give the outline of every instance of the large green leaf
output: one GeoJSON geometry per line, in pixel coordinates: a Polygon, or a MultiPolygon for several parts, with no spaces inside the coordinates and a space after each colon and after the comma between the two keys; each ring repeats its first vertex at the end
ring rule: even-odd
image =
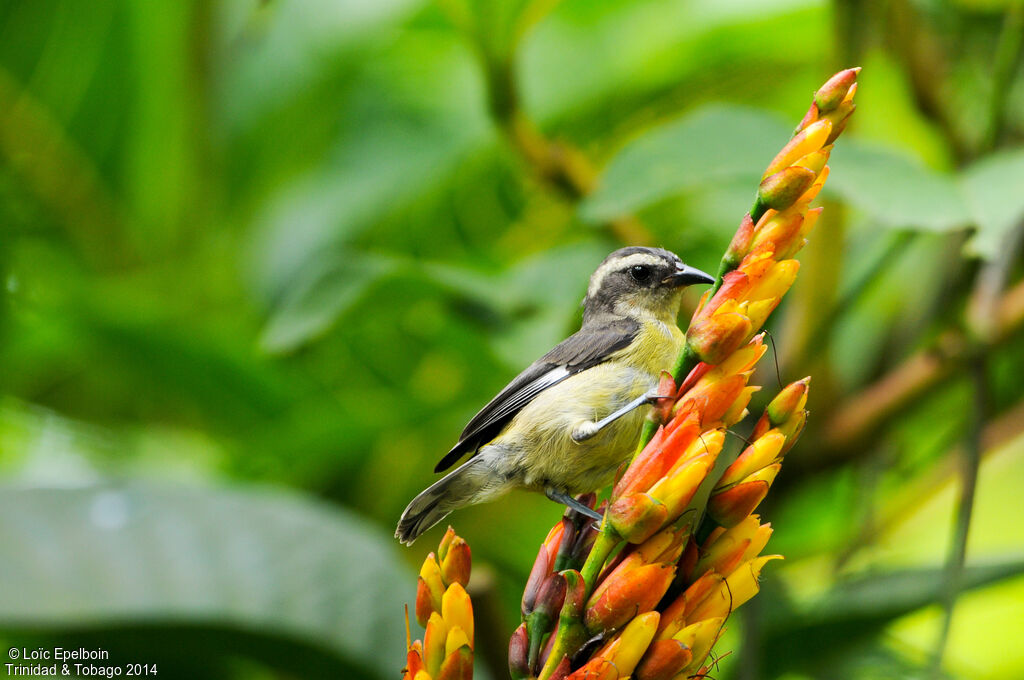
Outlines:
{"type": "Polygon", "coordinates": [[[829,190],[866,214],[879,224],[892,227],[936,231],[954,229],[966,226],[970,221],[970,214],[953,177],[930,169],[908,156],[886,147],[868,145],[844,138],[838,143],[830,161],[829,190]]]}
{"type": "Polygon", "coordinates": [[[343,311],[353,304],[374,281],[395,268],[390,261],[364,254],[338,253],[311,263],[310,268],[300,273],[298,281],[289,288],[268,321],[262,333],[261,344],[268,352],[281,352],[291,350],[328,329],[343,311]]]}
{"type": "MultiPolygon", "coordinates": [[[[860,654],[864,645],[882,633],[888,623],[922,608],[940,602],[943,596],[947,574],[945,568],[917,568],[865,574],[838,584],[821,599],[798,611],[780,591],[770,587],[764,592],[763,611],[771,613],[765,620],[764,648],[773,651],[766,663],[771,672],[780,672],[784,668],[791,671],[795,665],[810,670],[828,669],[851,654],[860,654]]],[[[1024,561],[1016,557],[997,563],[970,566],[964,572],[964,590],[979,588],[1021,575],[1024,571],[1024,561]]]]}
{"type": "Polygon", "coordinates": [[[272,3],[257,3],[250,0],[232,0],[217,4],[217,46],[221,51],[223,92],[220,101],[230,125],[242,127],[252,124],[253,120],[310,86],[312,82],[329,74],[333,63],[331,57],[386,38],[387,32],[417,8],[421,0],[381,0],[370,3],[353,0],[283,0],[272,3]]]}
{"type": "Polygon", "coordinates": [[[791,135],[791,130],[778,118],[758,110],[722,105],[708,105],[669,123],[654,128],[628,144],[614,157],[601,177],[599,188],[583,202],[580,211],[584,219],[598,221],[634,212],[660,200],[694,187],[737,178],[749,179],[752,198],[762,170],[791,135]]]}
{"type": "Polygon", "coordinates": [[[971,252],[990,259],[998,252],[1004,235],[1024,218],[1024,148],[1011,151],[1004,151],[985,158],[966,169],[960,178],[969,209],[978,230],[966,246],[971,252]]]}
{"type": "MultiPolygon", "coordinates": [[[[71,489],[6,489],[0,492],[0,582],[0,629],[17,635],[20,630],[52,632],[92,630],[116,645],[118,636],[143,628],[164,629],[164,648],[183,626],[235,631],[321,648],[334,658],[335,673],[360,671],[373,677],[391,677],[402,664],[404,646],[403,605],[414,590],[414,575],[399,567],[394,547],[382,536],[352,515],[285,492],[267,490],[234,491],[129,485],[71,489]]],[[[263,652],[252,648],[245,653],[260,659],[263,652]]],[[[274,663],[288,666],[289,662],[278,658],[274,663]]]]}
{"type": "Polygon", "coordinates": [[[492,275],[464,268],[434,264],[424,269],[431,279],[464,296],[475,298],[503,316],[506,323],[494,338],[494,349],[510,366],[517,367],[528,364],[564,337],[572,324],[570,320],[574,310],[578,309],[585,293],[589,275],[609,252],[609,247],[590,242],[583,242],[555,249],[526,258],[504,271],[492,275]]]}
{"type": "Polygon", "coordinates": [[[482,110],[461,106],[457,103],[480,96],[480,87],[469,55],[453,52],[441,38],[429,37],[382,55],[365,69],[337,118],[338,131],[322,164],[276,188],[255,211],[248,254],[250,280],[255,290],[267,300],[276,302],[288,295],[287,288],[307,285],[308,271],[322,269],[317,260],[334,258],[345,245],[442,184],[456,166],[460,155],[491,139],[482,110]]]}

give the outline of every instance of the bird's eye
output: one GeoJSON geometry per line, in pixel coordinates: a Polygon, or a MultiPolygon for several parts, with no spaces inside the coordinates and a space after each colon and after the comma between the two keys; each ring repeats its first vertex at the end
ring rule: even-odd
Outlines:
{"type": "Polygon", "coordinates": [[[651,267],[644,265],[635,265],[629,268],[629,276],[638,284],[644,284],[650,280],[652,273],[651,267]]]}

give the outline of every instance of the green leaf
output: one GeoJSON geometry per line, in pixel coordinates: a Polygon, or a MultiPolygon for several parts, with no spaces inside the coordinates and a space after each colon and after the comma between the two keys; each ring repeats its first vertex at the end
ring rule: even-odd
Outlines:
{"type": "Polygon", "coordinates": [[[433,38],[408,44],[403,53],[382,55],[362,78],[356,92],[346,99],[337,121],[339,131],[323,164],[275,188],[254,214],[247,256],[249,278],[256,292],[269,301],[284,298],[287,287],[303,284],[305,269],[322,269],[314,261],[331,256],[355,239],[442,184],[457,166],[460,155],[491,138],[483,111],[465,107],[460,103],[481,93],[470,55],[453,52],[440,38],[433,38]],[[412,83],[388,75],[392,72],[403,74],[412,83]],[[395,88],[409,90],[398,95],[395,88]]]}
{"type": "Polygon", "coordinates": [[[968,167],[961,176],[961,183],[969,209],[978,230],[966,245],[967,250],[984,258],[993,258],[999,250],[1004,235],[1024,218],[1024,148],[993,154],[968,167]]]}
{"type": "Polygon", "coordinates": [[[790,137],[792,131],[779,118],[758,110],[722,105],[708,105],[668,123],[653,128],[621,149],[603,173],[598,189],[585,200],[579,209],[582,219],[599,221],[634,212],[663,199],[694,187],[739,178],[749,181],[752,200],[761,172],[790,137]]]}
{"type": "MultiPolygon", "coordinates": [[[[770,671],[792,670],[794,665],[806,668],[827,668],[845,655],[861,653],[864,644],[884,632],[887,623],[927,606],[940,602],[944,592],[947,571],[941,567],[897,570],[861,575],[835,586],[831,591],[808,607],[797,611],[780,590],[770,587],[766,588],[761,610],[772,614],[764,621],[765,633],[763,649],[772,650],[771,658],[765,658],[770,671]]],[[[969,566],[964,571],[963,591],[979,588],[1024,574],[1024,560],[1014,556],[1001,562],[969,566]]]]}
{"type": "Polygon", "coordinates": [[[152,628],[164,629],[163,645],[174,647],[173,638],[185,626],[258,633],[327,649],[335,656],[336,673],[357,668],[381,678],[392,677],[404,658],[403,606],[415,593],[415,576],[398,565],[394,547],[375,530],[348,513],[287,493],[269,490],[236,491],[129,485],[60,490],[6,488],[0,495],[0,581],[0,629],[10,632],[112,631],[152,628]]]}
{"type": "Polygon", "coordinates": [[[230,125],[245,128],[259,117],[330,73],[333,57],[382,39],[421,4],[422,0],[380,0],[370,3],[353,0],[283,0],[254,7],[255,3],[245,0],[233,0],[218,7],[219,15],[217,45],[224,69],[220,101],[230,125]]]}
{"type": "Polygon", "coordinates": [[[880,225],[896,228],[942,231],[965,227],[970,221],[970,214],[953,177],[927,168],[914,159],[885,147],[868,145],[845,138],[838,143],[829,163],[831,168],[827,189],[866,214],[880,225]]]}
{"type": "Polygon", "coordinates": [[[515,325],[494,338],[495,349],[512,366],[526,366],[577,328],[572,327],[573,314],[578,310],[585,294],[590,274],[610,251],[606,246],[588,243],[574,245],[542,253],[517,264],[515,268],[502,277],[502,286],[519,305],[515,312],[515,325]]]}
{"type": "Polygon", "coordinates": [[[589,275],[609,252],[607,245],[584,242],[543,252],[525,259],[493,276],[464,268],[435,264],[424,267],[430,279],[463,296],[475,298],[503,316],[507,323],[493,339],[494,350],[510,367],[526,366],[567,335],[573,314],[585,295],[589,275]]]}
{"type": "Polygon", "coordinates": [[[356,301],[374,281],[394,270],[393,262],[360,253],[348,252],[312,262],[309,269],[300,273],[299,280],[286,290],[284,299],[279,303],[267,322],[261,337],[261,346],[267,351],[277,353],[292,350],[328,329],[342,313],[356,301]]]}
{"type": "MultiPolygon", "coordinates": [[[[935,602],[941,598],[947,577],[945,568],[921,568],[888,571],[884,573],[868,574],[839,584],[820,601],[815,604],[811,617],[819,623],[862,617],[877,618],[895,618],[935,602]]],[[[1011,560],[1003,562],[967,567],[965,578],[965,589],[977,588],[1024,573],[1024,560],[1011,560]]]]}

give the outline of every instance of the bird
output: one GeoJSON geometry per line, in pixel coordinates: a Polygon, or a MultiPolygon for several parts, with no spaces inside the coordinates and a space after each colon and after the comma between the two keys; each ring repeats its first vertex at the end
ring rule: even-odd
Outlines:
{"type": "Polygon", "coordinates": [[[640,407],[655,402],[661,371],[671,369],[686,340],[677,323],[683,289],[692,284],[712,284],[716,278],[685,264],[676,253],[660,248],[634,246],[618,249],[606,257],[592,274],[583,303],[582,327],[521,372],[467,423],[457,442],[435,467],[435,473],[443,472],[469,453],[469,459],[417,495],[402,513],[394,536],[407,546],[457,508],[495,499],[515,487],[536,491],[585,515],[600,518],[592,509],[578,502],[572,495],[598,490],[612,481],[617,469],[631,454],[646,417],[640,407]]]}

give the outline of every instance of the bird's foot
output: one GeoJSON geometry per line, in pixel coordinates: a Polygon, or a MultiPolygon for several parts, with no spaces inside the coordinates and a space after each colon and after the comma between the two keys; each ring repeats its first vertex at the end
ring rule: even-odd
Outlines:
{"type": "Polygon", "coordinates": [[[572,440],[578,444],[591,438],[613,422],[641,406],[655,403],[659,400],[672,397],[674,395],[659,395],[655,389],[650,392],[642,395],[606,417],[598,421],[585,421],[576,426],[571,433],[572,440]]]}
{"type": "Polygon", "coordinates": [[[598,521],[602,520],[603,516],[593,509],[583,504],[567,493],[549,488],[545,490],[545,494],[549,499],[564,505],[577,512],[585,516],[598,521]]]}
{"type": "Polygon", "coordinates": [[[596,435],[603,427],[600,422],[586,421],[576,426],[571,433],[572,440],[576,443],[580,443],[589,439],[596,435]]]}

